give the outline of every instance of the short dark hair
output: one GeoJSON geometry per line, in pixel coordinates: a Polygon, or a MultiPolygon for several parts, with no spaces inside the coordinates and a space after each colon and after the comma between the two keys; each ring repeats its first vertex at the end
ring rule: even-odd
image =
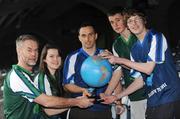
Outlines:
{"type": "Polygon", "coordinates": [[[141,18],[146,26],[147,21],[147,17],[145,11],[144,11],[140,9],[129,9],[127,12],[127,19],[132,16],[136,16],[136,15],[140,17],[141,17],[141,18]]]}
{"type": "Polygon", "coordinates": [[[78,32],[79,34],[79,32],[82,27],[86,27],[89,26],[93,27],[95,34],[96,32],[95,25],[91,22],[87,21],[82,23],[81,23],[79,27],[78,32]]]}
{"type": "Polygon", "coordinates": [[[107,11],[107,16],[112,16],[118,13],[122,15],[124,14],[125,10],[126,9],[121,6],[116,6],[114,7],[113,7],[107,11]]]}

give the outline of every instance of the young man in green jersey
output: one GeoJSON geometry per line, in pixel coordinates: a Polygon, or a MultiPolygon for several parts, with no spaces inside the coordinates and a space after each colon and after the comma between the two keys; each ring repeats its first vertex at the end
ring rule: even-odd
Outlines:
{"type": "MultiPolygon", "coordinates": [[[[130,59],[130,52],[131,48],[133,45],[137,40],[136,36],[131,33],[128,29],[126,25],[126,12],[123,8],[118,6],[111,9],[107,12],[108,19],[114,31],[120,35],[114,40],[112,48],[113,52],[113,54],[116,56],[125,58],[130,59]]],[[[146,104],[147,102],[144,90],[146,89],[142,88],[137,91],[129,95],[130,103],[131,119],[144,119],[145,117],[146,104]]],[[[111,94],[117,85],[118,82],[121,77],[124,79],[125,84],[125,88],[129,86],[134,80],[135,79],[130,76],[130,70],[123,66],[118,65],[114,66],[117,67],[112,75],[116,78],[112,78],[106,91],[105,94],[111,94]]],[[[111,53],[108,51],[106,51],[102,53],[103,56],[103,53],[111,53]]]]}

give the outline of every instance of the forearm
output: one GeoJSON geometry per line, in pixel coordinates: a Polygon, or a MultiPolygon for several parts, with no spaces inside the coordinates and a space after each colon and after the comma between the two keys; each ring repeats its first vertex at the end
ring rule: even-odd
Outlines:
{"type": "Polygon", "coordinates": [[[124,58],[120,58],[116,60],[117,63],[122,64],[126,66],[136,70],[140,72],[142,72],[149,75],[149,73],[150,75],[153,70],[155,66],[155,63],[154,62],[150,62],[144,63],[134,62],[130,60],[124,58]]]}
{"type": "Polygon", "coordinates": [[[123,88],[122,87],[121,82],[120,80],[114,91],[114,94],[118,94],[122,92],[123,88]]]}
{"type": "Polygon", "coordinates": [[[34,102],[38,103],[39,104],[45,106],[43,107],[54,108],[65,108],[74,106],[78,106],[79,100],[80,99],[74,98],[64,98],[60,97],[50,96],[43,94],[42,94],[39,96],[35,99],[34,98],[34,102]]]}
{"type": "Polygon", "coordinates": [[[133,83],[130,84],[132,85],[130,85],[124,90],[120,93],[121,94],[116,95],[118,99],[120,99],[125,96],[128,96],[130,94],[143,87],[144,83],[143,79],[141,77],[136,79],[135,79],[133,83]]]}
{"type": "Polygon", "coordinates": [[[114,92],[112,91],[115,91],[116,87],[120,87],[119,88],[121,91],[122,87],[120,84],[120,78],[122,77],[122,73],[121,70],[120,70],[113,72],[113,73],[112,77],[105,92],[106,95],[110,95],[114,92]]]}
{"type": "Polygon", "coordinates": [[[45,113],[49,116],[50,116],[54,115],[59,114],[69,109],[70,108],[57,109],[52,109],[44,108],[45,113]]]}
{"type": "Polygon", "coordinates": [[[86,89],[73,84],[67,84],[64,86],[66,90],[67,89],[69,92],[76,93],[83,93],[86,89]]]}

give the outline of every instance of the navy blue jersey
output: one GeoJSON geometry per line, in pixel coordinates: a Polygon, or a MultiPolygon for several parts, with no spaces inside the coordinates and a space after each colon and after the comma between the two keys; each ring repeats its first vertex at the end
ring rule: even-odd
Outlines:
{"type": "Polygon", "coordinates": [[[149,75],[142,73],[140,73],[134,70],[131,72],[134,77],[138,77],[137,73],[138,74],[142,74],[141,75],[143,78],[146,85],[146,88],[148,96],[148,106],[151,107],[171,102],[178,100],[180,100],[180,80],[177,73],[169,48],[168,48],[166,39],[162,33],[159,33],[152,30],[150,30],[146,35],[143,41],[138,40],[134,45],[131,52],[131,59],[136,62],[139,62],[144,63],[152,61],[156,63],[155,67],[152,73],[149,75]]]}
{"type": "MultiPolygon", "coordinates": [[[[68,84],[74,84],[80,87],[81,87],[85,88],[90,89],[95,91],[93,93],[97,96],[99,96],[100,93],[102,93],[106,90],[107,86],[108,85],[106,85],[102,87],[97,88],[89,87],[82,79],[81,74],[80,76],[80,71],[82,64],[85,59],[89,57],[89,56],[82,48],[80,49],[79,49],[68,55],[65,61],[63,72],[63,85],[68,84]]],[[[92,110],[100,110],[109,108],[109,106],[101,104],[95,104],[91,107],[89,108],[92,110]]],[[[82,93],[72,93],[72,97],[82,96],[82,93]]],[[[98,55],[101,51],[100,49],[97,49],[94,55],[98,55]]]]}

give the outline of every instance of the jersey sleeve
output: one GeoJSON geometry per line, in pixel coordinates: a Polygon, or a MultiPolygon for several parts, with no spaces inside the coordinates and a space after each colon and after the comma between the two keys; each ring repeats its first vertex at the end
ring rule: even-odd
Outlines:
{"type": "Polygon", "coordinates": [[[167,43],[166,39],[163,34],[155,34],[157,35],[153,35],[151,43],[150,53],[149,51],[148,56],[147,62],[153,61],[157,63],[158,64],[160,64],[164,62],[165,60],[165,52],[167,49],[167,43]]]}
{"type": "MultiPolygon", "coordinates": [[[[113,66],[113,70],[115,71],[116,70],[121,70],[122,67],[121,66],[116,64],[116,65],[113,66]]],[[[118,53],[115,51],[114,46],[112,47],[113,55],[119,57],[118,53]]]]}
{"type": "Polygon", "coordinates": [[[27,79],[23,79],[18,76],[15,72],[12,72],[11,76],[8,78],[10,78],[9,83],[10,87],[12,90],[14,92],[19,95],[20,95],[25,98],[27,99],[31,102],[37,97],[42,93],[36,88],[36,87],[34,83],[35,82],[32,82],[28,75],[24,73],[24,75],[26,78],[27,79]]]}
{"type": "Polygon", "coordinates": [[[70,57],[67,57],[65,61],[63,72],[63,85],[71,83],[74,83],[74,79],[75,69],[75,63],[77,56],[77,54],[70,57]]]}
{"type": "Polygon", "coordinates": [[[47,75],[42,76],[41,74],[40,76],[40,73],[35,77],[34,82],[35,86],[42,92],[48,95],[52,95],[51,88],[50,87],[50,83],[49,83],[47,75]]]}
{"type": "MultiPolygon", "coordinates": [[[[132,69],[131,69],[130,73],[131,77],[136,78],[134,79],[141,77],[142,77],[140,72],[136,70],[132,69]]],[[[130,52],[130,57],[131,61],[135,62],[134,61],[134,58],[132,56],[130,52]]]]}

